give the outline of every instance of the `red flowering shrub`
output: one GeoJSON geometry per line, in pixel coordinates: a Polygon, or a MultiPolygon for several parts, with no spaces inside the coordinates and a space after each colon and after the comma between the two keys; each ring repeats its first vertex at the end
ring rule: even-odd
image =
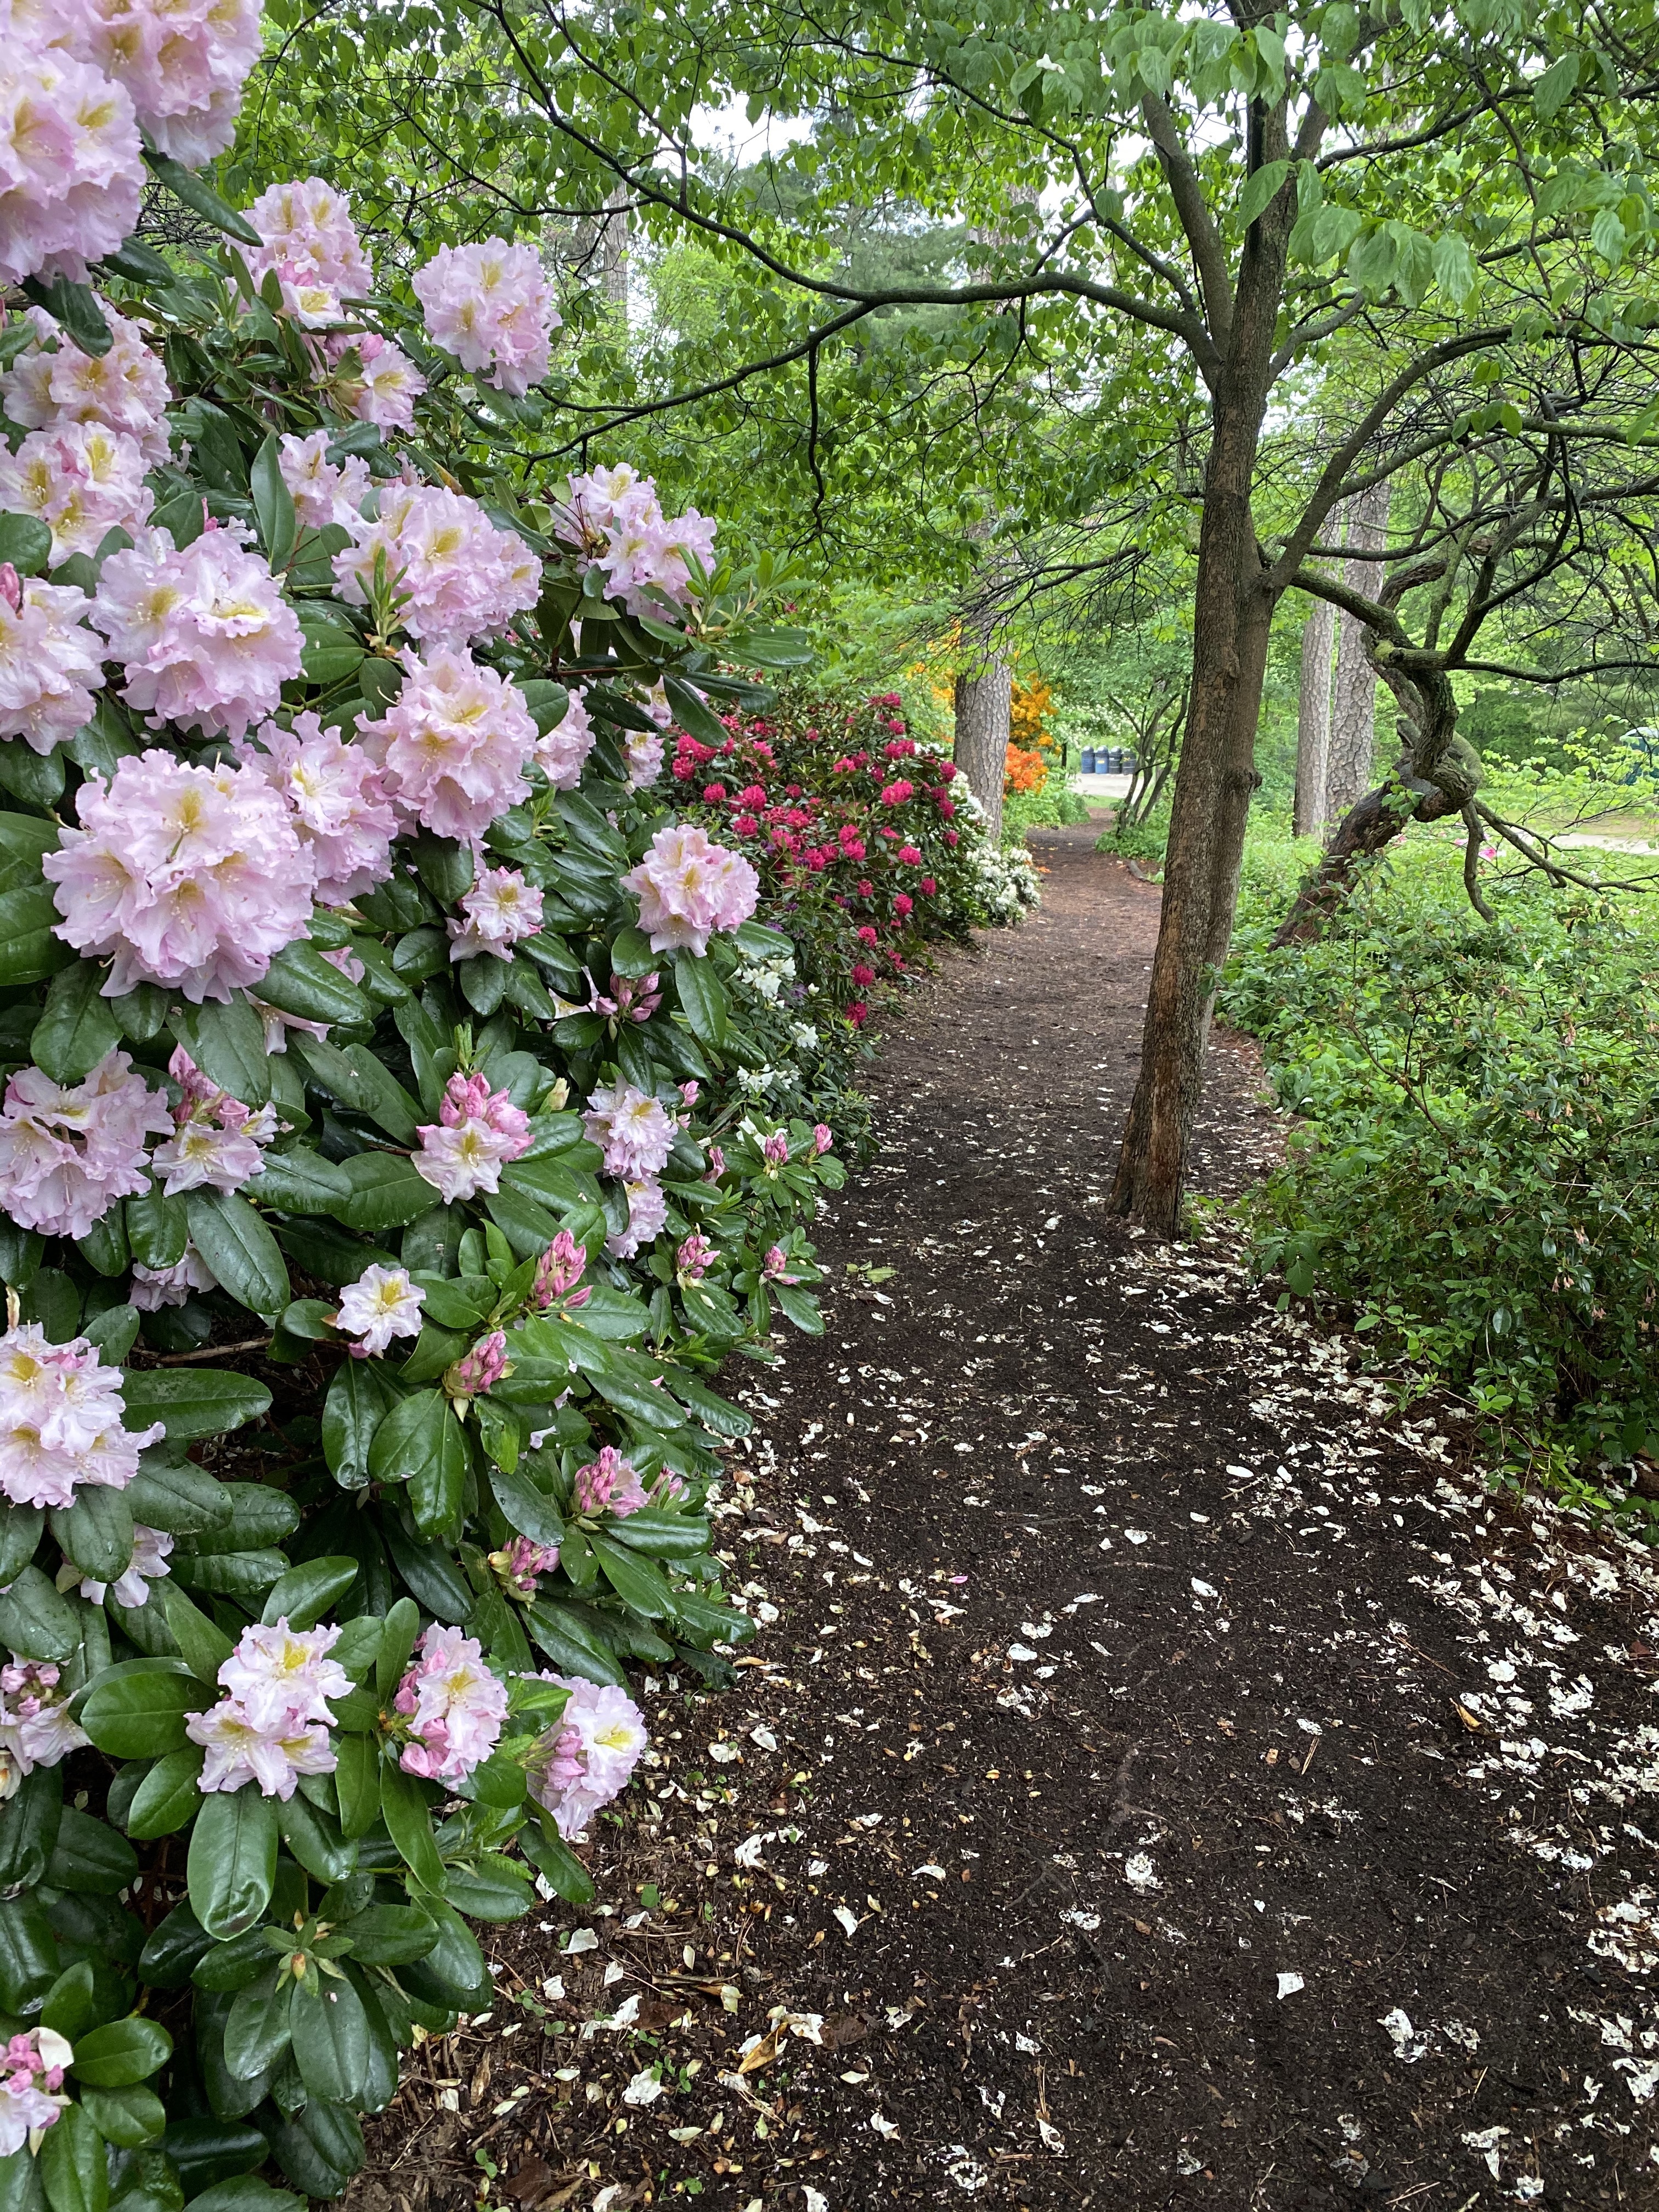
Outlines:
{"type": "Polygon", "coordinates": [[[971,925],[1006,918],[988,895],[985,834],[976,803],[952,793],[957,769],[940,751],[907,735],[897,695],[882,695],[852,705],[784,694],[769,716],[727,716],[720,747],[684,732],[677,736],[671,772],[686,791],[689,813],[731,842],[760,872],[770,923],[796,939],[796,991],[816,999],[815,1015],[838,1014],[857,1029],[867,1018],[869,989],[899,973],[928,940],[962,936],[971,925]]]}

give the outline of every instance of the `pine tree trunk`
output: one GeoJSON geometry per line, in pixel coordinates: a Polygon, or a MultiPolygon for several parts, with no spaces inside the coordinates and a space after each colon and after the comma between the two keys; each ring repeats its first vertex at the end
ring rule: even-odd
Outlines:
{"type": "Polygon", "coordinates": [[[1320,836],[1329,816],[1326,802],[1332,717],[1332,656],[1335,627],[1335,610],[1328,602],[1316,600],[1304,624],[1302,642],[1293,829],[1297,836],[1320,836]]]}
{"type": "Polygon", "coordinates": [[[988,833],[994,843],[1000,842],[1006,757],[1011,729],[1012,674],[1008,662],[994,654],[978,673],[957,675],[954,683],[955,738],[953,757],[985,811],[988,833]]]}
{"type": "MultiPolygon", "coordinates": [[[[1339,622],[1335,678],[1333,685],[1325,811],[1319,825],[1341,818],[1372,787],[1375,744],[1376,678],[1375,668],[1366,653],[1364,626],[1345,611],[1339,622]]],[[[1379,562],[1351,556],[1381,550],[1386,544],[1390,488],[1386,481],[1364,494],[1350,508],[1346,543],[1350,552],[1346,579],[1352,588],[1371,599],[1378,596],[1384,573],[1379,562]]]]}

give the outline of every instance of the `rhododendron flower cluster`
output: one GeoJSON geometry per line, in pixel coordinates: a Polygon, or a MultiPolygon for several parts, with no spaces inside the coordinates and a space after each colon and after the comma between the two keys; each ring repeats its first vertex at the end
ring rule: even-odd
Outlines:
{"type": "Polygon", "coordinates": [[[327,907],[343,905],[390,875],[397,814],[381,784],[372,752],[361,744],[347,744],[335,730],[325,730],[314,712],[297,714],[290,731],[267,721],[256,732],[258,752],[244,744],[240,757],[285,801],[291,826],[315,876],[313,896],[327,907]]]}
{"type": "Polygon", "coordinates": [[[151,721],[238,737],[279,706],[282,684],[299,676],[304,636],[262,554],[246,548],[242,526],[209,525],[191,545],[179,550],[164,528],[145,532],[142,543],[105,561],[91,618],[107,640],[109,658],[124,665],[124,701],[151,721]]]}
{"type": "Polygon", "coordinates": [[[676,1252],[676,1274],[681,1283],[701,1283],[717,1255],[717,1249],[710,1240],[700,1232],[694,1231],[681,1243],[676,1252]]]}
{"type": "MultiPolygon", "coordinates": [[[[42,18],[21,22],[14,16],[0,45],[0,112],[7,124],[0,137],[0,281],[15,284],[38,272],[85,279],[88,263],[115,252],[136,226],[145,176],[132,100],[100,70],[50,42],[42,18]]],[[[55,40],[61,26],[53,22],[49,37],[55,40]]]]}
{"type": "Polygon", "coordinates": [[[460,1781],[495,1749],[507,1709],[507,1691],[485,1662],[480,1643],[456,1628],[434,1626],[425,1631],[416,1647],[421,1657],[401,1679],[392,1706],[408,1732],[399,1759],[404,1771],[434,1781],[460,1781]]]}
{"type": "Polygon", "coordinates": [[[508,1591],[526,1600],[536,1596],[538,1576],[551,1573],[559,1564],[560,1548],[557,1545],[542,1545],[520,1534],[503,1550],[489,1553],[489,1563],[508,1591]]]}
{"type": "Polygon", "coordinates": [[[422,1310],[427,1293],[412,1282],[407,1269],[372,1263],[342,1293],[339,1308],[333,1316],[333,1325],[343,1333],[360,1339],[350,1349],[354,1358],[377,1356],[386,1352],[393,1339],[418,1336],[422,1328],[422,1310]]]}
{"type": "Polygon", "coordinates": [[[412,636],[433,646],[456,646],[507,629],[515,615],[534,608],[540,591],[542,564],[516,534],[496,527],[476,501],[444,489],[422,485],[390,485],[381,489],[378,518],[354,525],[354,544],[334,556],[333,569],[342,596],[349,605],[368,605],[377,569],[395,586],[400,625],[412,636]]]}
{"type": "Polygon", "coordinates": [[[105,682],[98,642],[82,623],[90,604],[78,587],[17,577],[15,568],[0,565],[0,738],[22,738],[33,750],[43,755],[73,736],[94,712],[94,694],[105,682]]]}
{"type": "Polygon", "coordinates": [[[467,650],[442,648],[424,660],[406,652],[404,688],[381,722],[362,724],[364,739],[380,757],[381,783],[405,826],[420,825],[478,848],[489,827],[505,809],[529,794],[523,772],[535,743],[535,720],[512,682],[477,663],[467,650]]]}
{"type": "Polygon", "coordinates": [[[176,986],[191,1002],[229,999],[233,987],[257,983],[276,953],[302,933],[311,910],[312,872],[283,804],[255,769],[222,763],[211,769],[185,765],[158,748],[121,760],[108,787],[91,775],[77,795],[79,825],[63,828],[60,848],[41,862],[62,917],[56,933],[82,953],[112,957],[103,994],[118,998],[143,981],[176,986]]]}
{"type": "Polygon", "coordinates": [[[709,937],[717,931],[733,931],[753,915],[758,898],[759,879],[752,866],[739,855],[711,842],[696,824],[678,823],[657,832],[643,860],[621,880],[624,887],[636,893],[640,902],[640,925],[654,951],[685,949],[701,956],[707,951],[709,937]]]}
{"type": "Polygon", "coordinates": [[[663,600],[683,605],[690,597],[690,573],[685,556],[690,555],[706,568],[713,564],[716,521],[691,509],[672,520],[664,516],[653,481],[623,465],[571,477],[569,503],[559,526],[561,534],[607,575],[607,595],[620,599],[632,614],[648,613],[663,600]]]}
{"type": "Polygon", "coordinates": [[[623,1083],[612,1087],[600,1087],[592,1094],[583,1119],[590,1140],[604,1148],[604,1172],[633,1182],[659,1175],[665,1167],[675,1137],[675,1123],[658,1101],[630,1084],[623,1083]]]}
{"type": "Polygon", "coordinates": [[[465,920],[450,918],[447,926],[452,940],[449,955],[452,963],[488,953],[501,960],[511,960],[514,945],[538,933],[542,926],[543,892],[527,883],[520,870],[504,867],[483,872],[460,901],[465,920]]]}
{"type": "Polygon", "coordinates": [[[244,1630],[234,1651],[217,1669],[217,1681],[228,1694],[214,1708],[186,1717],[186,1733],[207,1753],[198,1784],[204,1794],[236,1790],[252,1779],[265,1796],[290,1799],[301,1775],[332,1772],[337,1762],[327,1733],[335,1718],[328,1700],[349,1695],[352,1683],[343,1668],[327,1656],[341,1633],[337,1626],[292,1631],[285,1617],[269,1626],[255,1625],[244,1630]]]}
{"type": "Polygon", "coordinates": [[[647,1179],[625,1182],[623,1188],[629,1205],[629,1220],[627,1229],[607,1237],[605,1249],[614,1258],[630,1258],[655,1240],[666,1224],[667,1197],[656,1180],[647,1179]]]}
{"type": "Polygon", "coordinates": [[[0,508],[35,516],[52,530],[51,562],[55,567],[76,554],[94,554],[111,529],[141,532],[150,514],[154,497],[144,480],[147,462],[137,440],[95,422],[76,422],[27,434],[14,455],[0,442],[0,508]]]}
{"type": "Polygon", "coordinates": [[[444,1392],[453,1399],[465,1401],[487,1392],[510,1370],[505,1332],[498,1328],[482,1339],[446,1371],[443,1379],[444,1392]]]}
{"type": "Polygon", "coordinates": [[[76,49],[127,90],[141,127],[160,150],[189,167],[198,167],[231,145],[245,82],[261,51],[261,9],[256,0],[85,0],[85,30],[76,49]]]}
{"type": "Polygon", "coordinates": [[[59,1666],[52,1662],[29,1661],[13,1652],[9,1662],[0,1666],[0,1802],[15,1794],[19,1780],[38,1767],[53,1767],[72,1751],[84,1747],[89,1740],[69,1715],[70,1686],[64,1681],[59,1666]]]}
{"type": "Polygon", "coordinates": [[[591,1289],[586,1286],[579,1287],[586,1266],[586,1252],[567,1231],[559,1231],[538,1261],[529,1301],[533,1309],[543,1311],[557,1304],[574,1312],[590,1301],[591,1289]]]}
{"type": "Polygon", "coordinates": [[[595,741],[589,714],[578,693],[572,692],[567,709],[560,721],[537,740],[533,760],[555,790],[574,789],[580,781],[581,772],[595,741]]]}
{"type": "Polygon", "coordinates": [[[50,1344],[40,1323],[15,1325],[0,1337],[0,1494],[12,1505],[57,1508],[70,1505],[78,1487],[125,1488],[137,1472],[139,1452],[164,1434],[161,1423],[138,1432],[123,1427],[122,1370],[102,1365],[97,1348],[80,1336],[65,1344],[50,1344]]]}
{"type": "Polygon", "coordinates": [[[660,774],[665,751],[664,739],[659,732],[631,732],[625,734],[623,749],[628,772],[629,787],[635,790],[647,787],[657,781],[660,774]]]}
{"type": "Polygon", "coordinates": [[[332,312],[314,307],[309,320],[338,320],[343,299],[365,297],[373,290],[373,269],[360,240],[346,199],[323,179],[313,178],[270,185],[246,211],[246,217],[264,243],[245,257],[257,289],[267,274],[275,270],[287,302],[290,293],[327,295],[332,312]]]}
{"type": "Polygon", "coordinates": [[[133,1551],[127,1568],[109,1585],[94,1578],[82,1578],[78,1586],[78,1594],[93,1604],[102,1604],[106,1595],[112,1595],[118,1604],[129,1610],[141,1610],[149,1601],[150,1583],[170,1576],[169,1559],[173,1547],[173,1535],[135,1522],[133,1535],[133,1551]]]}
{"type": "Polygon", "coordinates": [[[144,340],[138,325],[106,302],[100,302],[112,343],[101,356],[86,354],[45,309],[32,306],[25,313],[40,341],[0,374],[0,408],[11,421],[27,430],[54,431],[76,424],[99,424],[137,440],[144,462],[152,465],[167,459],[171,438],[164,414],[171,397],[162,362],[144,340]]]}
{"type": "Polygon", "coordinates": [[[415,401],[428,387],[409,357],[391,341],[373,331],[349,336],[331,336],[325,345],[334,395],[345,411],[358,420],[387,430],[413,428],[415,401]]]}
{"type": "Polygon", "coordinates": [[[291,434],[282,438],[277,463],[283,480],[294,500],[298,521],[318,531],[334,524],[351,530],[360,523],[359,510],[372,483],[367,464],[360,456],[345,454],[337,464],[329,460],[331,433],[322,428],[303,438],[291,434]]]}
{"type": "Polygon", "coordinates": [[[149,1187],[145,1165],[145,1139],[173,1129],[173,1119],[164,1092],[150,1089],[123,1050],[112,1049],[79,1085],[62,1085],[32,1066],[9,1078],[0,1116],[0,1206],[17,1225],[48,1235],[84,1237],[119,1198],[141,1194],[149,1187]]]}
{"type": "Polygon", "coordinates": [[[140,1312],[152,1312],[185,1304],[192,1292],[217,1288],[217,1279],[194,1244],[189,1242],[180,1260],[171,1266],[158,1268],[135,1262],[129,1292],[130,1302],[140,1312]]]}
{"type": "Polygon", "coordinates": [[[567,1687],[571,1694],[559,1722],[542,1737],[527,1762],[526,1773],[532,1796],[551,1814],[560,1835],[568,1841],[580,1840],[593,1814],[615,1799],[625,1789],[650,1743],[642,1713],[624,1690],[549,1672],[541,1677],[567,1687]]]}
{"type": "Polygon", "coordinates": [[[204,1076],[182,1045],[171,1055],[167,1072],[181,1087],[181,1099],[174,1112],[174,1134],[153,1155],[152,1164],[168,1197],[204,1186],[230,1194],[264,1171],[264,1147],[277,1132],[276,1109],[268,1103],[255,1113],[204,1076]]]}
{"type": "Polygon", "coordinates": [[[427,333],[433,343],[456,356],[466,369],[483,374],[498,389],[516,398],[548,374],[550,334],[562,320],[534,249],[495,237],[478,244],[442,248],[414,275],[411,286],[424,311],[427,333]]]}
{"type": "Polygon", "coordinates": [[[416,1172],[434,1185],[447,1203],[499,1189],[501,1166],[524,1155],[531,1141],[528,1116],[504,1091],[492,1092],[487,1077],[457,1073],[448,1079],[438,1123],[419,1127],[420,1148],[410,1158],[416,1172]]]}
{"type": "Polygon", "coordinates": [[[65,2099],[58,2094],[73,2051],[68,2040],[52,2028],[39,2027],[11,2035],[0,2055],[0,2159],[25,2148],[32,2132],[55,2125],[65,2099]]]}

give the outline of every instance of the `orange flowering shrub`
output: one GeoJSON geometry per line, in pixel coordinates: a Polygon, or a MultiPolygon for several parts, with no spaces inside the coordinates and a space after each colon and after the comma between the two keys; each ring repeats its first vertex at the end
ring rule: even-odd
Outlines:
{"type": "Polygon", "coordinates": [[[1045,788],[1048,772],[1048,763],[1041,751],[1034,749],[1027,750],[1010,742],[1006,751],[1005,772],[1005,796],[1040,793],[1045,788]]]}

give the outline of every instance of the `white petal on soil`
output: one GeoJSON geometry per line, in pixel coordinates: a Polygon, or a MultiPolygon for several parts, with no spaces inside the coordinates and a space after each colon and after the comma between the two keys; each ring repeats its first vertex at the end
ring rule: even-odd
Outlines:
{"type": "Polygon", "coordinates": [[[849,1939],[856,1931],[860,1924],[859,1917],[845,1905],[835,1906],[833,1915],[849,1939]]]}
{"type": "Polygon", "coordinates": [[[1048,2120],[1039,2117],[1036,2123],[1039,2134],[1045,2148],[1054,2154],[1063,2154],[1065,2150],[1064,2138],[1060,2132],[1048,2120]]]}
{"type": "Polygon", "coordinates": [[[1146,1853],[1137,1853],[1125,1861],[1124,1875],[1127,1885],[1138,1891],[1147,1892],[1158,1889],[1160,1886],[1152,1862],[1146,1853]]]}
{"type": "Polygon", "coordinates": [[[1305,1986],[1304,1977],[1295,1970],[1278,1973],[1278,1996],[1280,2001],[1304,1990],[1305,1986]]]}
{"type": "Polygon", "coordinates": [[[945,1869],[932,1863],[927,1863],[912,1870],[915,1875],[925,1875],[941,1881],[948,1878],[945,1869]]]}
{"type": "Polygon", "coordinates": [[[565,1948],[567,1955],[574,1955],[595,1950],[599,1948],[599,1936],[593,1929],[583,1927],[574,1929],[565,1948]]]}
{"type": "Polygon", "coordinates": [[[643,2106],[652,2104],[663,2094],[663,2084],[649,2068],[641,2069],[632,2077],[623,2093],[623,2102],[632,2106],[643,2106]]]}
{"type": "Polygon", "coordinates": [[[1010,1660],[1018,1662],[1035,1661],[1038,1656],[1036,1652],[1025,1645],[1016,1643],[1009,1645],[1007,1655],[1010,1660]]]}

